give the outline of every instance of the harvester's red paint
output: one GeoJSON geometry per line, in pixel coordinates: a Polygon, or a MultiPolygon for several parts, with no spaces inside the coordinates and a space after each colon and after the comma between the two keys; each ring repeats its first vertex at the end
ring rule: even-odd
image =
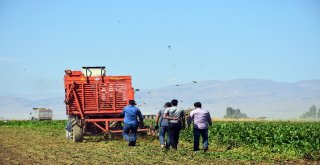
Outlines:
{"type": "MultiPolygon", "coordinates": [[[[66,112],[68,116],[76,117],[80,122],[84,130],[84,133],[92,131],[86,128],[89,124],[90,127],[94,126],[104,132],[122,132],[121,127],[111,127],[111,123],[112,124],[123,121],[123,117],[121,115],[123,108],[127,105],[129,100],[134,100],[134,90],[132,86],[131,80],[131,76],[107,76],[101,72],[101,75],[97,76],[88,76],[84,75],[81,71],[77,71],[65,70],[64,83],[65,90],[65,94],[66,112]]],[[[146,129],[140,129],[140,131],[146,131],[146,129]]]]}

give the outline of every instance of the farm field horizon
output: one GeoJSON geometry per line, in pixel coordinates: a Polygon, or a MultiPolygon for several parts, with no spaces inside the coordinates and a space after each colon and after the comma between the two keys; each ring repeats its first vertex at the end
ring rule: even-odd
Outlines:
{"type": "MultiPolygon", "coordinates": [[[[319,122],[284,122],[276,121],[272,122],[266,121],[259,122],[253,121],[216,121],[209,130],[209,138],[210,143],[208,152],[193,152],[192,147],[193,137],[191,128],[183,130],[181,133],[179,146],[177,151],[161,149],[159,144],[158,137],[148,136],[144,137],[138,136],[137,147],[128,147],[127,144],[121,137],[113,140],[103,138],[103,136],[86,136],[84,142],[80,143],[73,143],[65,139],[65,120],[58,121],[0,121],[0,145],[2,149],[0,152],[0,164],[101,164],[105,163],[118,164],[227,164],[281,164],[285,163],[296,164],[314,164],[319,163],[320,158],[319,141],[319,127],[319,122]]],[[[147,121],[148,125],[155,121],[147,121]]]]}

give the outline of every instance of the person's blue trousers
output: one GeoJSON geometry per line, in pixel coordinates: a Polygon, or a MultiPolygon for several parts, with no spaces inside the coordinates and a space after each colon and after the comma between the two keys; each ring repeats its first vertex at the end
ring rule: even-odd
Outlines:
{"type": "Polygon", "coordinates": [[[124,124],[123,129],[123,136],[125,140],[134,142],[135,144],[136,140],[137,130],[137,125],[135,124],[124,124]]]}
{"type": "Polygon", "coordinates": [[[208,129],[198,129],[194,128],[193,130],[194,138],[194,151],[198,151],[199,149],[199,144],[200,136],[201,134],[203,146],[204,150],[207,150],[208,148],[209,143],[208,142],[208,129]]]}
{"type": "Polygon", "coordinates": [[[168,127],[166,126],[161,126],[159,129],[159,137],[160,143],[161,145],[165,145],[165,137],[167,133],[166,144],[170,144],[170,140],[168,136],[168,127]]]}

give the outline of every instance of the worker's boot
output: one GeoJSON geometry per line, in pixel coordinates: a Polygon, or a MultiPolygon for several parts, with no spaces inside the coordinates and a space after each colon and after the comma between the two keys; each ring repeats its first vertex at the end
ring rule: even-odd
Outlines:
{"type": "Polygon", "coordinates": [[[135,141],[129,141],[128,146],[135,146],[135,141]]]}
{"type": "Polygon", "coordinates": [[[132,141],[132,145],[130,146],[135,146],[136,145],[136,141],[132,141]]]}

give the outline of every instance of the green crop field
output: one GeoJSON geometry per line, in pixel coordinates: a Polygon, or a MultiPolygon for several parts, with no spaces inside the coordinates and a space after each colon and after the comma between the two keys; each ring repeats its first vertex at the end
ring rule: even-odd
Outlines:
{"type": "MultiPolygon", "coordinates": [[[[0,164],[101,164],[105,163],[118,164],[261,164],[280,164],[284,163],[293,164],[315,164],[320,163],[320,122],[269,122],[247,121],[222,121],[214,122],[214,124],[209,130],[210,149],[206,152],[193,152],[192,147],[193,137],[191,128],[183,130],[181,134],[179,146],[177,151],[161,149],[157,137],[138,137],[137,147],[128,147],[126,142],[122,139],[110,140],[105,140],[103,136],[85,137],[85,141],[81,143],[75,143],[65,140],[65,127],[66,121],[0,121],[0,164]]],[[[148,125],[154,121],[147,121],[148,125]]]]}

